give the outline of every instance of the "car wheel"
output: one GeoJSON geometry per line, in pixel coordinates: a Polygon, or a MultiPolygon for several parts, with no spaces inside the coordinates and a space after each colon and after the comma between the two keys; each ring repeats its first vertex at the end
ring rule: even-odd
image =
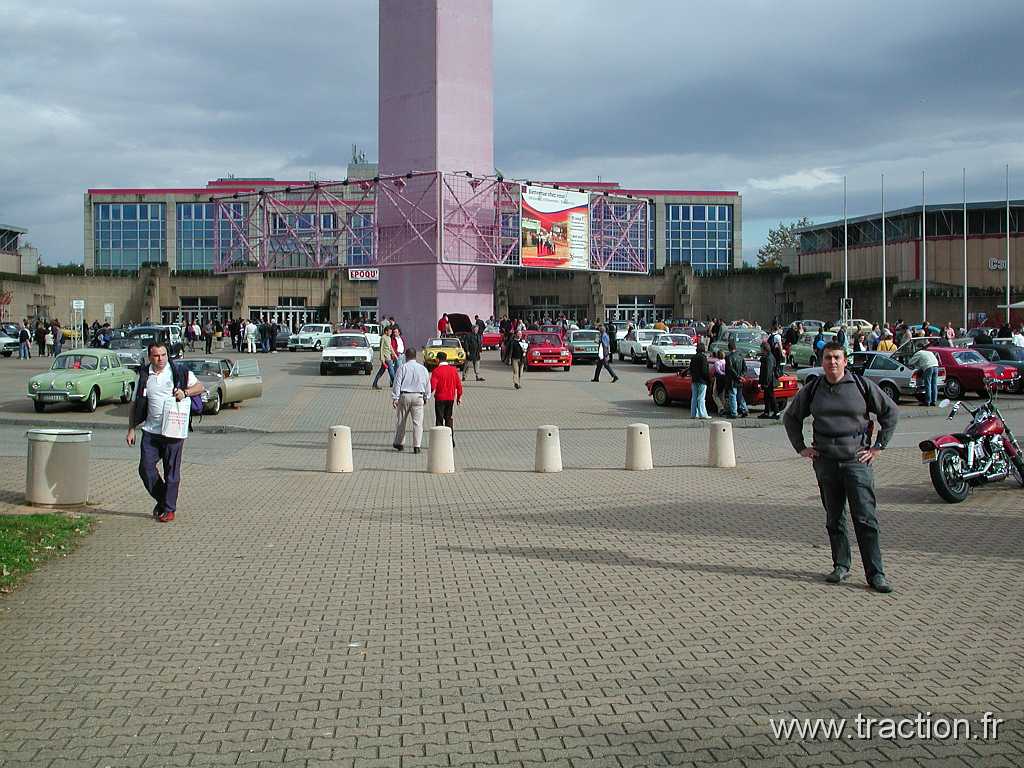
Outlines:
{"type": "Polygon", "coordinates": [[[34,401],[33,406],[34,404],[34,409],[36,413],[43,413],[45,410],[45,404],[41,402],[34,401]]]}
{"type": "Polygon", "coordinates": [[[957,378],[953,377],[947,377],[945,384],[945,393],[948,398],[953,399],[957,399],[963,396],[963,387],[957,378]]]}
{"type": "Polygon", "coordinates": [[[328,369],[322,364],[321,363],[319,370],[321,376],[327,375],[328,373],[328,369]]]}
{"type": "Polygon", "coordinates": [[[320,352],[318,351],[322,351],[322,344],[319,340],[315,342],[314,346],[314,350],[320,352]]]}
{"type": "Polygon", "coordinates": [[[1,353],[3,357],[11,357],[13,353],[9,351],[5,351],[1,353]]]}
{"type": "Polygon", "coordinates": [[[648,358],[646,365],[647,369],[653,369],[654,365],[654,363],[648,358]]]}
{"type": "Polygon", "coordinates": [[[207,406],[208,412],[212,415],[218,415],[221,409],[222,397],[219,389],[216,394],[208,401],[207,406]]]}
{"type": "Polygon", "coordinates": [[[894,403],[898,404],[900,400],[900,396],[898,388],[893,384],[888,382],[884,382],[879,387],[894,403]]]}
{"type": "Polygon", "coordinates": [[[132,398],[133,393],[134,389],[134,385],[129,382],[125,382],[123,385],[122,394],[120,398],[120,403],[125,403],[129,402],[132,398]]]}
{"type": "Polygon", "coordinates": [[[91,413],[95,412],[99,403],[99,393],[98,389],[94,387],[90,392],[89,395],[84,404],[87,411],[91,413]]]}
{"type": "Polygon", "coordinates": [[[670,406],[671,400],[664,385],[658,383],[652,391],[652,396],[655,404],[659,406],[670,406]]]}
{"type": "Polygon", "coordinates": [[[618,360],[621,362],[623,362],[625,358],[625,355],[621,352],[619,352],[618,355],[618,360]]]}
{"type": "Polygon", "coordinates": [[[662,359],[658,355],[657,364],[657,368],[659,372],[665,372],[667,369],[662,359]]]}

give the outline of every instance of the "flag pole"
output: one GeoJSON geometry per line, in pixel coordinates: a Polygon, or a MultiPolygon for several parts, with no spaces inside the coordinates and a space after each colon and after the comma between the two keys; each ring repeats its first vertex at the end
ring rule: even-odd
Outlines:
{"type": "Polygon", "coordinates": [[[882,276],[881,287],[882,306],[881,317],[881,326],[884,330],[886,323],[887,300],[886,293],[886,246],[885,223],[885,203],[884,172],[881,175],[881,272],[882,276]]]}
{"type": "Polygon", "coordinates": [[[963,327],[965,331],[968,330],[968,265],[967,242],[968,225],[967,208],[966,181],[966,170],[964,167],[963,172],[963,276],[964,280],[963,293],[963,327]]]}
{"type": "MultiPolygon", "coordinates": [[[[927,323],[927,257],[926,234],[925,171],[922,171],[922,221],[921,244],[921,269],[922,291],[921,303],[922,319],[922,324],[927,323]]],[[[927,329],[925,331],[927,335],[927,329]]]]}
{"type": "Polygon", "coordinates": [[[843,185],[844,198],[843,203],[844,235],[844,268],[843,272],[844,278],[844,299],[841,314],[841,322],[846,322],[845,313],[848,302],[849,295],[848,286],[848,233],[847,210],[847,178],[844,174],[843,185]]]}
{"type": "Polygon", "coordinates": [[[1011,283],[1010,244],[1010,206],[1009,183],[1009,164],[1006,164],[1006,270],[1007,274],[1006,281],[1006,324],[1010,325],[1011,283]]]}

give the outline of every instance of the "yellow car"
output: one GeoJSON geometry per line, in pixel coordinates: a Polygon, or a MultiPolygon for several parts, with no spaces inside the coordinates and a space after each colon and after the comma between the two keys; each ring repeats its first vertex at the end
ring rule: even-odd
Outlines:
{"type": "Polygon", "coordinates": [[[440,351],[445,353],[447,362],[461,369],[466,363],[466,354],[459,339],[455,337],[443,337],[439,338],[432,338],[428,340],[423,350],[423,365],[430,371],[438,365],[437,355],[440,351]]]}

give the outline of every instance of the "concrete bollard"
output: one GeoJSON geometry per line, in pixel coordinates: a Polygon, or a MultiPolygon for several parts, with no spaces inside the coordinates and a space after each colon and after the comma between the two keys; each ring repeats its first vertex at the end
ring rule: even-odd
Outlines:
{"type": "Polygon", "coordinates": [[[428,472],[432,474],[450,474],[455,472],[453,440],[451,428],[444,426],[436,426],[429,429],[428,434],[429,443],[428,460],[428,472]]]}
{"type": "Polygon", "coordinates": [[[627,426],[626,445],[626,456],[625,469],[636,471],[653,470],[653,461],[649,425],[641,423],[635,423],[627,426]]]}
{"type": "Polygon", "coordinates": [[[351,431],[350,427],[341,425],[329,427],[326,466],[326,471],[330,473],[353,473],[353,459],[352,454],[351,431]]]}
{"type": "Polygon", "coordinates": [[[732,424],[726,421],[712,421],[709,426],[709,453],[708,464],[713,467],[728,468],[735,467],[736,463],[733,440],[732,424]]]}
{"type": "Polygon", "coordinates": [[[535,460],[535,472],[562,472],[562,464],[560,444],[559,427],[552,425],[544,425],[537,428],[536,437],[535,460]]]}

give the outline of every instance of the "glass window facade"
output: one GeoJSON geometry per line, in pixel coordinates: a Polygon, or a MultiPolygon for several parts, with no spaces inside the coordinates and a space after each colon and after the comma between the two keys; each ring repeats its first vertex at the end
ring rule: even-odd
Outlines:
{"type": "Polygon", "coordinates": [[[211,203],[178,203],[176,207],[176,269],[180,271],[205,270],[213,270],[215,248],[218,244],[223,250],[241,245],[242,239],[237,230],[244,230],[247,207],[247,203],[234,203],[224,204],[225,212],[232,218],[223,217],[219,223],[219,244],[214,235],[216,225],[216,205],[211,203]],[[231,219],[236,223],[233,229],[231,219]]]}
{"type": "Polygon", "coordinates": [[[365,266],[373,263],[373,213],[350,213],[349,218],[349,225],[352,231],[348,236],[347,261],[348,266],[365,266]]]}
{"type": "Polygon", "coordinates": [[[94,268],[101,269],[137,271],[142,265],[166,263],[166,234],[165,205],[161,203],[103,203],[93,205],[94,237],[94,268]]]}
{"type": "Polygon", "coordinates": [[[731,270],[733,262],[733,207],[729,205],[704,205],[666,204],[666,264],[689,263],[695,272],[731,270]]]}

